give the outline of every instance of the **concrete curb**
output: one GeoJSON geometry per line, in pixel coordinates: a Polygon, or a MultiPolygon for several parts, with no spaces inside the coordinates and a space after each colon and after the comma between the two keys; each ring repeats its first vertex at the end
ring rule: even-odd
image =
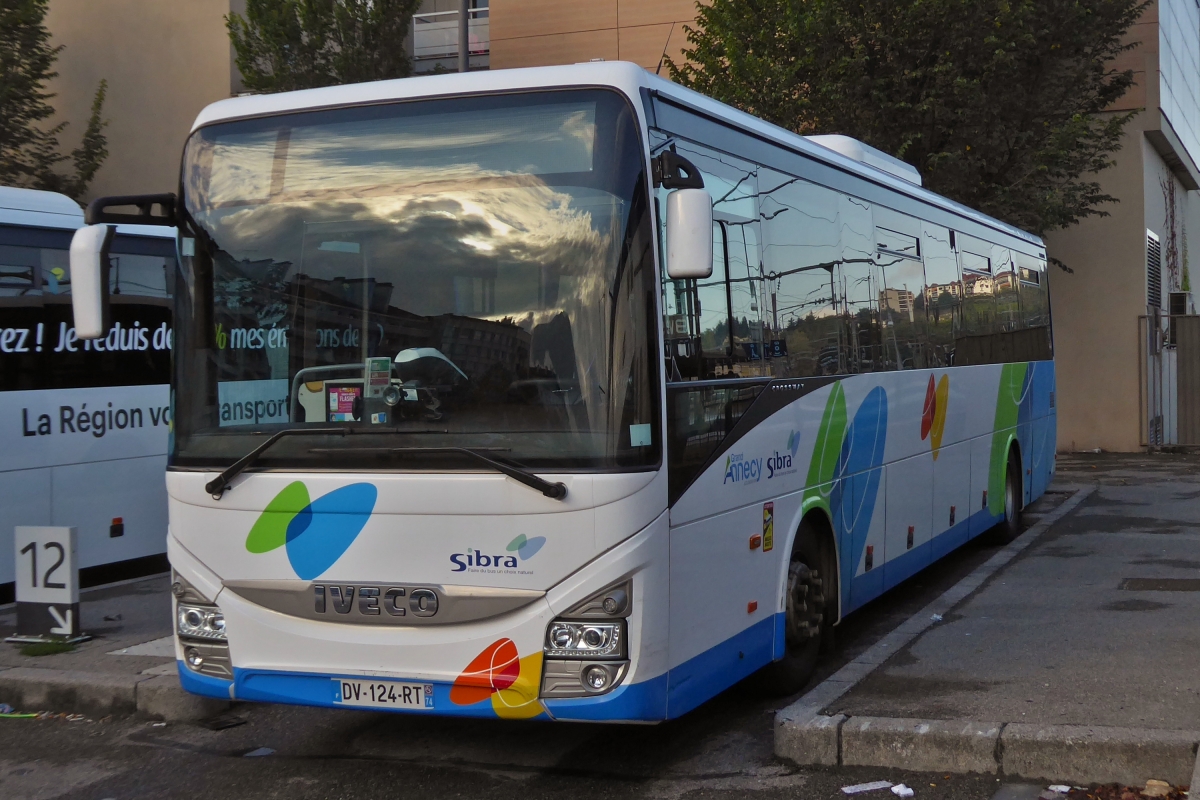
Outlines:
{"type": "Polygon", "coordinates": [[[1200,732],[991,722],[901,719],[822,714],[823,710],[932,625],[932,617],[950,612],[1031,544],[1053,524],[1080,505],[1095,490],[1095,486],[1067,486],[1073,495],[950,589],[859,656],[776,715],[774,745],[776,755],[800,764],[859,765],[937,771],[996,773],[1079,783],[1121,782],[1132,786],[1153,777],[1181,785],[1200,785],[1200,761],[1197,757],[1200,732]]]}
{"type": "Polygon", "coordinates": [[[943,771],[951,764],[957,772],[996,772],[997,747],[1002,727],[999,723],[984,723],[969,721],[927,721],[908,719],[857,717],[846,720],[842,727],[841,740],[842,765],[876,766],[903,765],[907,769],[918,771],[943,771]]]}
{"type": "Polygon", "coordinates": [[[1200,786],[1200,752],[1198,752],[1189,786],[1192,787],[1196,787],[1200,786]]]}
{"type": "Polygon", "coordinates": [[[1014,723],[1006,726],[999,740],[1003,754],[1001,766],[1006,775],[1018,775],[1029,778],[1043,778],[1078,783],[1097,783],[1116,782],[1125,785],[1141,785],[1151,778],[1165,780],[1174,785],[1187,785],[1193,771],[1200,731],[1175,731],[1150,729],[1071,726],[1043,726],[1014,723]]]}
{"type": "Polygon", "coordinates": [[[802,763],[835,766],[868,766],[937,772],[999,774],[1045,782],[1142,784],[1151,777],[1179,785],[1200,785],[1200,762],[1197,758],[1200,731],[1177,731],[1148,729],[989,723],[972,721],[946,721],[867,717],[825,716],[810,707],[806,717],[786,717],[780,711],[775,734],[776,753],[786,758],[785,752],[805,753],[802,763]]]}
{"type": "Polygon", "coordinates": [[[214,715],[228,708],[229,702],[191,695],[183,690],[176,675],[155,676],[142,674],[134,675],[19,667],[0,671],[0,699],[20,709],[41,709],[86,714],[94,717],[140,715],[172,721],[190,721],[214,715]]]}

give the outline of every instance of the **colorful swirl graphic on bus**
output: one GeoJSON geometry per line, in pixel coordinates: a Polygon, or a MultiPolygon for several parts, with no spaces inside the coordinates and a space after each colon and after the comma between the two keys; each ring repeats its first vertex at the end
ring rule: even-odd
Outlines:
{"type": "Polygon", "coordinates": [[[489,700],[497,716],[508,719],[528,719],[541,714],[543,710],[537,700],[542,658],[541,651],[520,659],[516,644],[508,638],[502,638],[490,645],[471,661],[454,682],[450,691],[450,700],[454,705],[467,706],[489,700]]]}
{"type": "Polygon", "coordinates": [[[936,384],[932,374],[929,379],[921,421],[921,440],[929,438],[933,459],[937,460],[943,436],[947,411],[949,383],[948,375],[944,374],[936,384]]]}
{"type": "Polygon", "coordinates": [[[842,561],[842,591],[847,592],[862,557],[875,508],[886,440],[888,403],[886,391],[879,385],[868,391],[851,420],[847,414],[845,391],[840,380],[832,385],[818,430],[809,469],[805,500],[815,497],[827,499],[835,530],[840,537],[847,537],[849,557],[842,561]]]}
{"type": "Polygon", "coordinates": [[[886,438],[888,411],[887,395],[883,387],[876,386],[867,393],[845,432],[834,474],[835,481],[829,499],[835,529],[843,537],[849,537],[849,558],[843,560],[843,585],[848,587],[862,558],[873,516],[880,483],[886,438]]]}
{"type": "Polygon", "coordinates": [[[262,512],[247,536],[246,549],[252,553],[266,553],[285,546],[290,565],[300,579],[311,580],[321,575],[341,557],[359,535],[373,511],[378,492],[375,486],[367,483],[349,484],[311,501],[305,484],[296,480],[281,490],[262,512]]]}

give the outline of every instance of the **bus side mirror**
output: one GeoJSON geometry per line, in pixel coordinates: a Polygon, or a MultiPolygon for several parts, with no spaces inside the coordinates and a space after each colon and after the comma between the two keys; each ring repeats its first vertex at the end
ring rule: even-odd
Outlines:
{"type": "Polygon", "coordinates": [[[109,248],[116,230],[115,226],[99,224],[86,226],[77,230],[72,239],[70,251],[71,294],[76,336],[81,339],[98,339],[107,335],[110,325],[109,302],[109,248]]]}
{"type": "Polygon", "coordinates": [[[711,197],[704,188],[687,188],[673,191],[666,199],[667,274],[670,279],[701,279],[710,277],[713,270],[713,214],[711,197]]]}

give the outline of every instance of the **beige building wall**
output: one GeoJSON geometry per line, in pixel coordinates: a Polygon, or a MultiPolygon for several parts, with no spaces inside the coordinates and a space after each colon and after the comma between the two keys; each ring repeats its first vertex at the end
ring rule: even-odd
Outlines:
{"type": "Polygon", "coordinates": [[[1092,219],[1046,236],[1048,256],[1059,259],[1072,270],[1071,274],[1051,265],[1048,270],[1054,328],[1057,387],[1056,398],[1059,450],[1074,451],[1101,449],[1111,451],[1136,451],[1140,445],[1138,334],[1138,316],[1145,313],[1144,260],[1144,192],[1142,148],[1146,115],[1142,113],[1130,123],[1123,138],[1123,148],[1115,166],[1097,176],[1103,190],[1121,199],[1121,203],[1105,207],[1110,216],[1092,219]]]}
{"type": "Polygon", "coordinates": [[[48,88],[59,95],[51,101],[58,115],[54,121],[68,120],[69,126],[59,138],[65,153],[77,146],[89,116],[91,103],[100,79],[108,79],[108,95],[102,115],[110,122],[106,130],[109,155],[90,187],[90,196],[176,191],[182,147],[195,117],[206,104],[230,96],[234,71],[223,16],[230,11],[230,0],[51,0],[46,20],[54,44],[65,46],[55,67],[59,75],[48,88]]]}
{"type": "Polygon", "coordinates": [[[1139,46],[1120,57],[1114,67],[1133,70],[1136,84],[1111,110],[1138,114],[1128,125],[1113,167],[1095,176],[1103,190],[1120,201],[1104,207],[1107,217],[1094,217],[1046,236],[1048,255],[1064,262],[1073,272],[1049,268],[1057,366],[1058,448],[1065,451],[1085,450],[1136,451],[1148,440],[1148,397],[1154,389],[1144,374],[1145,348],[1139,319],[1153,310],[1148,303],[1146,238],[1150,230],[1164,243],[1162,290],[1164,306],[1169,292],[1180,290],[1188,258],[1188,232],[1200,231],[1200,177],[1193,145],[1197,101],[1188,88],[1200,82],[1195,57],[1200,47],[1194,31],[1180,39],[1180,15],[1195,15],[1195,9],[1182,0],[1159,0],[1151,5],[1127,36],[1139,46]],[[1166,197],[1173,186],[1175,199],[1174,233],[1180,258],[1168,265],[1164,245],[1171,233],[1166,197]],[[1170,15],[1169,32],[1160,28],[1160,16],[1170,15]]]}
{"type": "MultiPolygon", "coordinates": [[[[678,61],[687,39],[682,25],[694,23],[696,0],[523,0],[491,0],[491,69],[568,64],[598,59],[632,61],[651,71],[658,70],[665,54],[678,61]]],[[[664,65],[660,74],[667,76],[664,65]]]]}

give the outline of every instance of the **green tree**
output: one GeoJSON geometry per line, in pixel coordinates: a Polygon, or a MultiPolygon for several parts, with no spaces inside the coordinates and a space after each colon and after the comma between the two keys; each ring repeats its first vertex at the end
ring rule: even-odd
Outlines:
{"type": "Polygon", "coordinates": [[[1133,71],[1117,69],[1114,59],[1134,46],[1123,37],[1149,3],[1144,0],[713,0],[710,6],[698,6],[696,26],[686,27],[688,43],[682,63],[668,62],[671,79],[801,134],[840,133],[856,137],[917,167],[929,188],[1027,230],[1043,233],[1104,212],[1099,206],[1116,200],[1102,191],[1093,174],[1110,166],[1129,115],[1105,112],[1133,84],[1133,71]]]}
{"type": "Polygon", "coordinates": [[[0,0],[0,184],[63,192],[78,200],[84,196],[88,187],[107,155],[102,109],[107,89],[107,81],[101,80],[92,104],[91,113],[81,144],[68,157],[60,152],[58,138],[68,125],[65,121],[47,129],[43,124],[55,114],[50,102],[56,95],[46,91],[46,83],[58,75],[52,68],[63,46],[51,46],[49,33],[44,24],[48,0],[0,0]],[[73,172],[64,175],[55,168],[66,160],[72,161],[73,172]]]}
{"type": "Polygon", "coordinates": [[[411,20],[421,0],[247,0],[245,17],[233,12],[224,18],[235,52],[235,60],[248,90],[268,93],[384,79],[407,77],[411,72],[411,64],[403,48],[411,20]]]}

